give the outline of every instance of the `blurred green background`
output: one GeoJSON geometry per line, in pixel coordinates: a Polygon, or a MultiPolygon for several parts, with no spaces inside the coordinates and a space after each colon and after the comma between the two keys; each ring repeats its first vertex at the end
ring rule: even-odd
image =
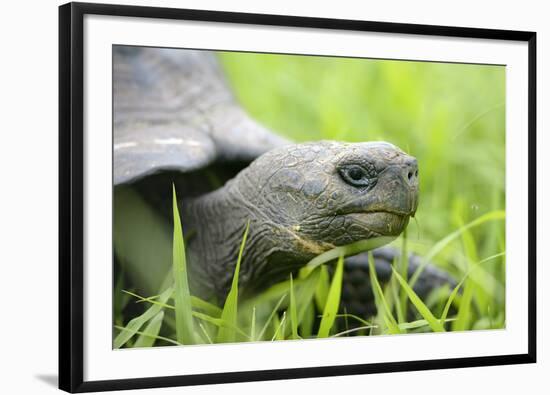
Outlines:
{"type": "Polygon", "coordinates": [[[296,141],[331,139],[350,141],[384,140],[397,145],[419,159],[421,196],[418,218],[424,237],[437,238],[448,232],[453,225],[450,214],[454,204],[464,205],[464,221],[490,210],[504,208],[505,156],[505,67],[495,66],[284,55],[234,53],[220,53],[221,59],[238,98],[253,117],[276,132],[296,141]]]}
{"type": "MultiPolygon", "coordinates": [[[[413,251],[424,254],[436,243],[464,224],[492,211],[505,209],[505,66],[306,56],[222,52],[219,56],[238,99],[255,119],[274,131],[295,141],[330,139],[349,141],[384,140],[395,144],[418,159],[420,174],[420,204],[416,218],[408,227],[408,241],[413,251]]],[[[450,244],[434,258],[435,263],[449,271],[458,279],[462,278],[470,265],[505,251],[504,221],[492,221],[473,229],[465,236],[450,244]]],[[[505,263],[503,256],[483,263],[472,287],[476,289],[468,326],[483,328],[504,326],[505,263]]]]}
{"type": "MultiPolygon", "coordinates": [[[[431,293],[425,303],[435,317],[443,317],[447,301],[453,301],[448,330],[496,329],[505,327],[505,158],[505,67],[499,66],[305,56],[223,52],[218,54],[236,96],[253,118],[278,133],[296,142],[325,139],[352,141],[384,140],[392,143],[419,159],[420,203],[415,219],[411,221],[406,232],[393,243],[397,247],[412,251],[451,274],[460,285],[460,292],[451,298],[448,284],[431,293]]],[[[154,220],[151,210],[119,188],[114,200],[119,208],[114,213],[127,213],[125,222],[118,219],[114,223],[135,231],[130,235],[123,231],[114,232],[118,258],[123,264],[126,256],[137,256],[142,264],[131,269],[135,278],[151,279],[155,273],[150,271],[150,262],[171,260],[168,247],[165,258],[159,260],[158,249],[150,246],[166,244],[170,232],[163,228],[153,228],[154,220]]],[[[117,338],[124,337],[125,325],[132,325],[131,319],[144,312],[145,303],[128,303],[139,296],[123,290],[135,290],[121,271],[114,286],[114,319],[117,338]]],[[[155,333],[174,339],[174,312],[167,310],[148,323],[155,333]]],[[[369,317],[379,328],[370,334],[391,333],[382,319],[383,309],[377,304],[378,316],[369,317]]],[[[273,316],[273,333],[268,333],[265,339],[275,339],[284,316],[280,311],[273,316]]],[[[114,342],[116,348],[144,346],[147,336],[141,335],[136,342],[114,342]]],[[[259,318],[262,298],[267,300],[272,291],[267,290],[256,297],[259,318]]],[[[423,332],[431,329],[424,325],[405,328],[405,332],[423,332]]],[[[147,344],[169,345],[165,339],[150,337],[147,344]]],[[[253,325],[245,320],[239,324],[246,334],[253,325]]],[[[251,316],[245,305],[239,307],[249,321],[251,316]]],[[[262,303],[267,314],[274,308],[270,303],[262,303]]],[[[384,292],[396,291],[390,281],[384,292]]],[[[343,323],[338,321],[333,330],[343,330],[343,323]]],[[[164,271],[157,271],[158,282],[164,278],[164,271]]],[[[417,313],[410,319],[417,320],[426,316],[417,313]]],[[[277,285],[286,292],[287,282],[277,285]]],[[[404,319],[399,324],[415,324],[404,319]]],[[[388,293],[389,301],[397,298],[388,293]]],[[[399,311],[397,304],[389,309],[399,311]]]]}

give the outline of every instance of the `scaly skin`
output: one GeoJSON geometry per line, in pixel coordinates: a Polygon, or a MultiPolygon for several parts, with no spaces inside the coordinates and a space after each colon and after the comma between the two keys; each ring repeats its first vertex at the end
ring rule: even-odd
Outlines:
{"type": "Polygon", "coordinates": [[[317,255],[334,247],[379,236],[398,236],[408,224],[409,217],[414,215],[418,202],[418,172],[416,160],[391,144],[378,142],[362,143],[344,143],[327,141],[292,145],[274,149],[259,157],[222,188],[196,199],[182,201],[181,205],[188,231],[197,231],[188,246],[194,291],[203,296],[224,297],[229,288],[245,226],[250,220],[250,231],[244,252],[239,281],[240,288],[244,294],[257,291],[285,278],[317,255]]]}

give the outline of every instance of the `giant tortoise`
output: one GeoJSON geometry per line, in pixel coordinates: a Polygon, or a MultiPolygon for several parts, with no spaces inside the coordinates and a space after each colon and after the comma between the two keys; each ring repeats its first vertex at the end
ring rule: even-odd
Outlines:
{"type": "MultiPolygon", "coordinates": [[[[114,131],[114,172],[115,198],[129,188],[162,214],[168,223],[171,219],[172,182],[178,193],[180,210],[185,233],[190,235],[187,246],[192,292],[204,298],[222,301],[229,289],[245,224],[249,221],[249,234],[242,260],[239,284],[242,295],[253,295],[296,272],[315,256],[335,247],[380,236],[397,237],[406,227],[418,206],[418,173],[417,160],[392,144],[384,142],[347,143],[334,141],[323,141],[295,144],[274,134],[251,119],[234,98],[213,53],[205,51],[116,46],[113,51],[114,131]]],[[[346,258],[343,299],[348,310],[363,315],[373,310],[373,296],[370,288],[367,254],[346,258]]],[[[423,298],[435,287],[454,281],[445,273],[428,264],[414,288],[423,298]]],[[[399,254],[395,249],[384,247],[374,250],[376,269],[381,280],[388,280],[392,262],[399,254]]],[[[419,266],[419,257],[411,257],[409,274],[419,266]]],[[[117,253],[117,259],[132,267],[132,258],[117,253]]],[[[123,200],[114,209],[123,213],[126,207],[123,200]]],[[[122,224],[122,232],[130,234],[136,230],[122,224]]],[[[115,212],[115,221],[123,214],[115,212]]]]}

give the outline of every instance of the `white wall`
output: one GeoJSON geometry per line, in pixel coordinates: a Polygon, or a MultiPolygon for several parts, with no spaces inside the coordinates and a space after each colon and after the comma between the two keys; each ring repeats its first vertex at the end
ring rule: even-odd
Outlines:
{"type": "MultiPolygon", "coordinates": [[[[1,24],[0,92],[2,99],[0,118],[0,327],[0,392],[12,394],[54,393],[57,367],[57,6],[61,3],[53,0],[27,1],[4,3],[1,24]]],[[[541,206],[550,200],[546,171],[550,171],[550,156],[542,154],[550,149],[548,134],[541,133],[548,127],[550,96],[548,72],[550,68],[550,27],[543,1],[516,1],[506,5],[501,1],[392,1],[372,2],[343,0],[321,3],[317,1],[280,0],[267,3],[253,0],[126,1],[120,3],[328,17],[538,31],[538,121],[539,141],[538,193],[540,223],[550,222],[549,209],[541,206]]],[[[550,293],[544,284],[550,280],[548,269],[543,264],[550,256],[543,243],[550,234],[539,225],[539,300],[539,363],[535,365],[497,367],[268,382],[185,388],[185,394],[204,394],[220,390],[236,394],[307,393],[330,394],[346,392],[396,393],[406,391],[410,394],[442,391],[446,394],[491,393],[503,394],[548,388],[548,378],[543,374],[550,370],[550,349],[543,332],[548,330],[550,316],[547,305],[550,293]]],[[[125,392],[129,393],[181,393],[182,388],[125,392]]]]}

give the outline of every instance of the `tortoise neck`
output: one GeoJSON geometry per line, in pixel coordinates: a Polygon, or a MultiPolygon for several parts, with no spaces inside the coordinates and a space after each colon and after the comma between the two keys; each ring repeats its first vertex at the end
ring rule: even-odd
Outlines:
{"type": "Polygon", "coordinates": [[[249,229],[239,273],[239,294],[245,296],[258,288],[263,288],[286,277],[291,272],[302,266],[309,258],[295,252],[295,236],[277,226],[262,213],[256,202],[242,195],[242,188],[238,188],[234,179],[220,189],[197,198],[181,202],[185,234],[191,235],[186,247],[188,252],[192,291],[204,298],[217,297],[221,303],[230,288],[245,228],[249,222],[249,229]]]}
{"type": "Polygon", "coordinates": [[[231,281],[238,255],[238,251],[246,222],[246,215],[239,201],[233,197],[231,185],[226,184],[226,186],[202,196],[180,202],[184,221],[184,232],[190,236],[186,247],[188,252],[192,291],[204,298],[218,297],[225,294],[231,281]]]}

